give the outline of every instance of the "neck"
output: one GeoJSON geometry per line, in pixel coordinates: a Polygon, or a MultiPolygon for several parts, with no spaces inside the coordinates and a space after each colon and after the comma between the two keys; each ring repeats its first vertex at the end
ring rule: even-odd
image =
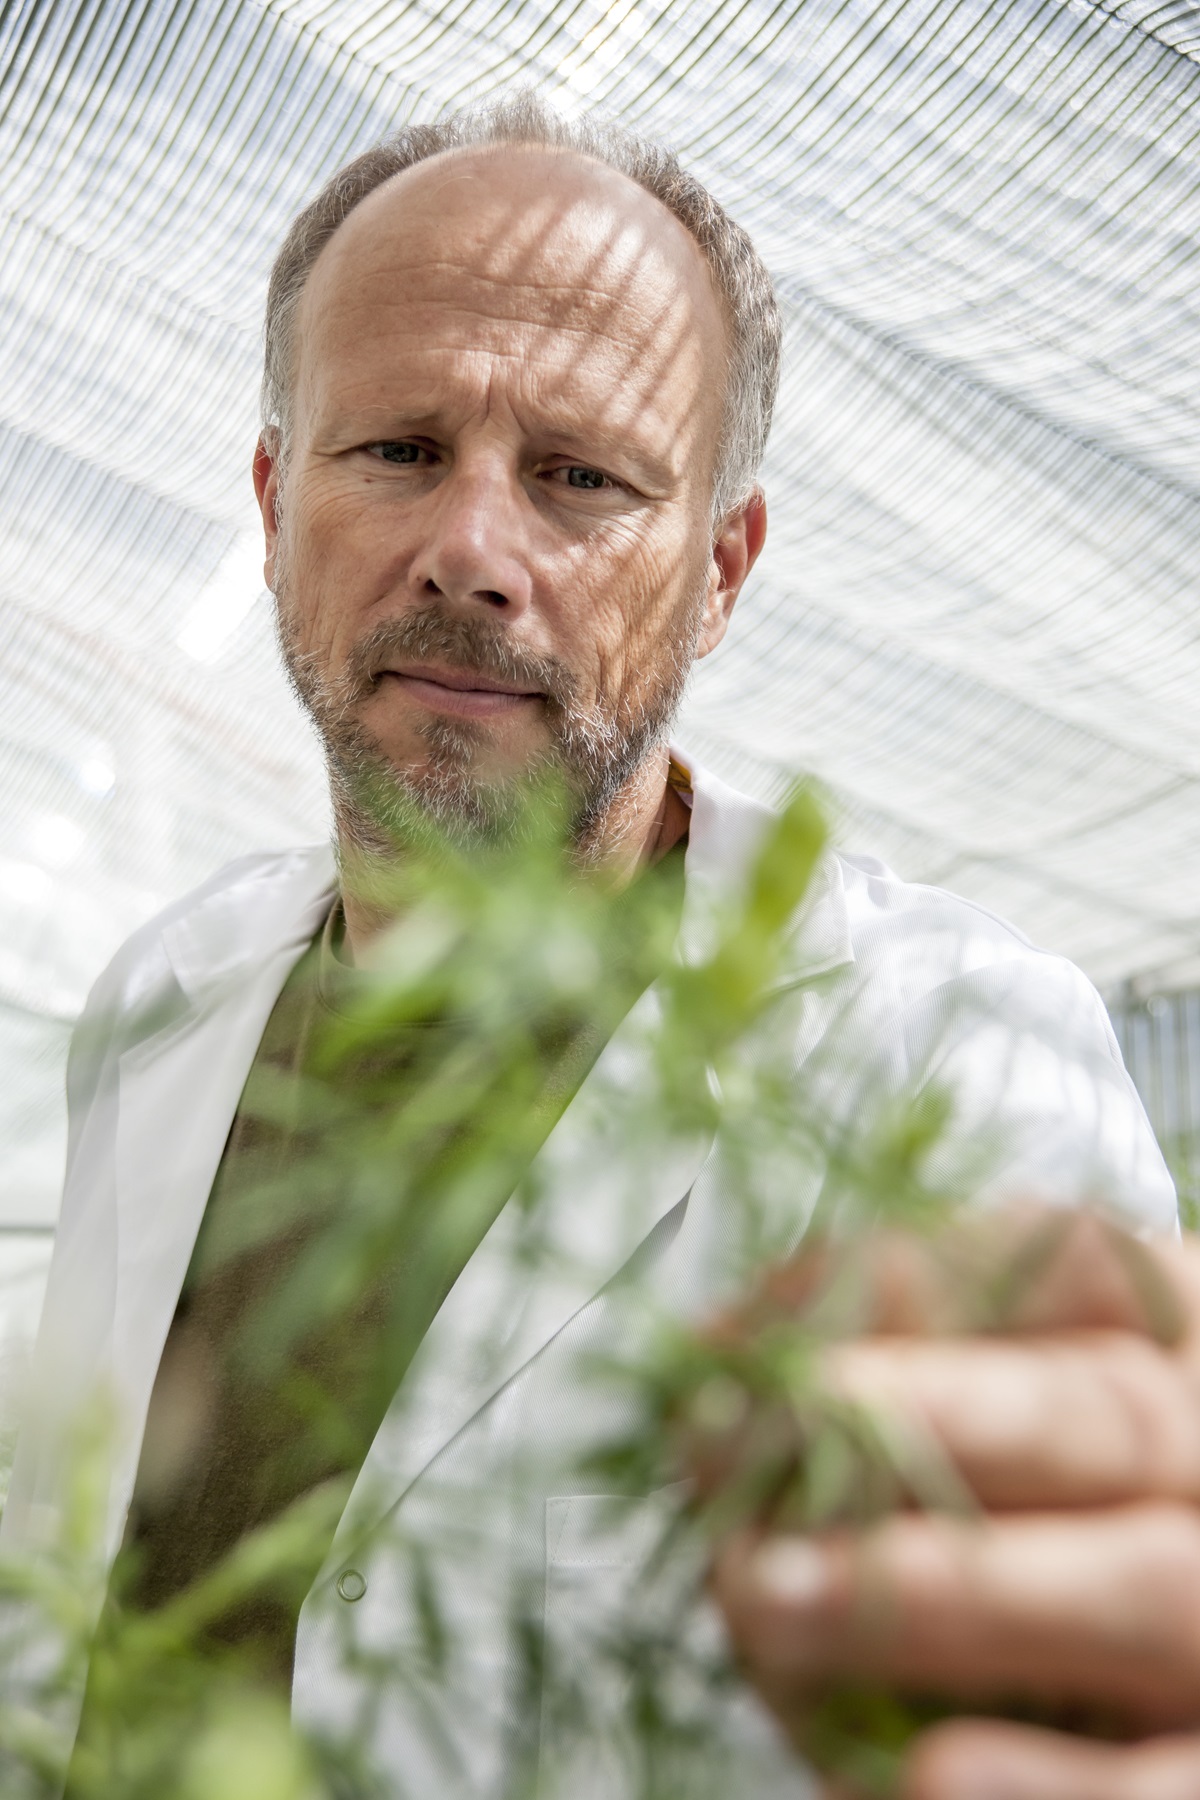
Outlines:
{"type": "Polygon", "coordinates": [[[664,746],[647,758],[616,798],[579,848],[580,861],[617,889],[628,885],[640,870],[666,854],[687,832],[689,811],[668,781],[669,755],[664,746]]]}
{"type": "MultiPolygon", "coordinates": [[[[579,847],[579,860],[587,870],[618,890],[628,885],[641,870],[659,860],[683,838],[690,822],[688,808],[668,781],[669,755],[664,747],[646,759],[579,847]]],[[[369,867],[365,881],[343,881],[343,905],[346,924],[346,948],[352,960],[360,963],[372,940],[396,920],[394,911],[373,897],[369,867]]],[[[370,864],[361,847],[361,838],[338,819],[336,830],[339,859],[343,869],[370,864]]]]}

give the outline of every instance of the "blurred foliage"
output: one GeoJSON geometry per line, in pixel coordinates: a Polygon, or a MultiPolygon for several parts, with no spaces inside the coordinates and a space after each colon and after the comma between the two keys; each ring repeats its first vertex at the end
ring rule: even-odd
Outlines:
{"type": "Polygon", "coordinates": [[[1170,1134],[1158,1131],[1159,1143],[1177,1189],[1180,1220],[1184,1229],[1191,1232],[1200,1231],[1200,1132],[1179,1132],[1170,1134]]]}
{"type": "MultiPolygon", "coordinates": [[[[518,1251],[537,1280],[541,1207],[536,1150],[601,1049],[650,982],[658,996],[645,1082],[629,1125],[636,1142],[721,1127],[725,1179],[739,1209],[744,1276],[789,1246],[761,1196],[772,1186],[796,1192],[795,1170],[817,1171],[813,1241],[834,1246],[881,1219],[925,1226],[943,1217],[960,1186],[931,1174],[948,1120],[936,1092],[860,1105],[848,1130],[801,1081],[772,1023],[791,942],[826,841],[818,805],[801,788],[766,834],[743,890],[707,921],[707,948],[687,961],[676,953],[680,892],[666,879],[641,878],[620,892],[564,855],[564,811],[555,795],[540,794],[512,844],[464,852],[431,843],[345,874],[394,925],[380,935],[344,1004],[323,1021],[313,1057],[300,1075],[256,1088],[256,1105],[305,1122],[305,1157],[282,1174],[264,1170],[254,1202],[204,1255],[216,1267],[302,1221],[305,1234],[282,1279],[244,1323],[240,1353],[269,1370],[316,1324],[337,1331],[384,1268],[395,1271],[356,1379],[375,1390],[364,1413],[384,1409],[437,1303],[506,1196],[524,1211],[518,1251]],[[371,1076],[373,1048],[430,1019],[456,1027],[410,1054],[398,1092],[387,1066],[371,1076]]],[[[656,1315],[594,1377],[634,1395],[636,1426],[591,1463],[611,1494],[643,1495],[691,1473],[648,1561],[644,1591],[669,1590],[668,1604],[618,1627],[604,1654],[621,1676],[625,1724],[637,1750],[638,1790],[647,1797],[703,1793],[705,1696],[732,1680],[724,1654],[691,1640],[710,1537],[750,1518],[806,1529],[874,1517],[898,1504],[969,1505],[937,1454],[822,1386],[821,1351],[861,1319],[863,1298],[834,1258],[810,1293],[759,1299],[752,1324],[702,1334],[656,1315]]],[[[52,1795],[63,1779],[55,1712],[66,1714],[90,1660],[86,1724],[70,1768],[71,1800],[347,1800],[387,1791],[349,1746],[307,1743],[288,1726],[285,1702],[248,1645],[225,1642],[215,1625],[249,1597],[276,1596],[296,1607],[326,1551],[348,1491],[348,1477],[318,1482],[165,1605],[139,1605],[137,1543],[119,1552],[96,1634],[98,1521],[104,1505],[105,1422],[97,1415],[76,1459],[75,1487],[53,1552],[4,1569],[6,1693],[0,1716],[5,1795],[52,1795]]],[[[875,1786],[915,1717],[894,1700],[835,1697],[808,1724],[812,1751],[875,1786]]],[[[556,1718],[586,1745],[592,1699],[540,1635],[536,1595],[513,1631],[523,1648],[529,1719],[556,1718]]],[[[447,1625],[433,1585],[421,1592],[429,1680],[445,1662],[447,1625]]],[[[308,1430],[336,1442],[341,1395],[309,1395],[308,1430]]],[[[793,1248],[807,1220],[785,1220],[793,1248]]]]}

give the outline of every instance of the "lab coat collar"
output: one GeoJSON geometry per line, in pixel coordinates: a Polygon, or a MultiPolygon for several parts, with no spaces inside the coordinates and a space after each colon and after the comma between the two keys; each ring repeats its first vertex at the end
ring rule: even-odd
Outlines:
{"type": "MultiPolygon", "coordinates": [[[[756,855],[777,816],[773,810],[734,789],[695,763],[681,746],[672,745],[671,756],[691,777],[693,800],[686,858],[685,901],[678,942],[683,962],[694,965],[713,953],[719,932],[744,889],[756,855]]],[[[774,986],[783,989],[853,962],[854,954],[840,860],[829,850],[821,857],[783,947],[774,986]]]]}
{"type": "Polygon", "coordinates": [[[218,879],[204,887],[185,909],[174,909],[161,933],[164,950],[180,988],[194,1006],[201,1006],[222,989],[294,946],[298,952],[312,939],[332,904],[338,882],[332,846],[317,846],[270,859],[249,859],[240,880],[218,879]]]}

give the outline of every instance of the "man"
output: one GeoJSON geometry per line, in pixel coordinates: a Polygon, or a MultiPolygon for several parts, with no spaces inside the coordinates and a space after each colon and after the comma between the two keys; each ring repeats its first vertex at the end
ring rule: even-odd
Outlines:
{"type": "MultiPolygon", "coordinates": [[[[380,868],[413,818],[429,820],[468,856],[517,832],[530,777],[545,775],[568,794],[574,859],[630,892],[684,863],[679,940],[683,957],[701,956],[715,910],[742,886],[770,817],[666,745],[690,663],[716,649],[765,536],[765,503],[755,480],[775,398],[780,328],[768,277],[745,236],[669,157],[608,132],[568,126],[526,102],[406,132],[343,170],[294,224],[272,275],[266,335],[265,424],[254,464],[284,657],[327,749],[341,869],[380,868]]],[[[204,1255],[206,1237],[239,1213],[254,1080],[303,1073],[296,970],[340,983],[392,922],[377,883],[347,880],[323,851],[248,859],[151,923],[122,950],[89,1001],[69,1079],[72,1131],[63,1215],[37,1354],[36,1408],[19,1444],[2,1543],[17,1553],[55,1537],[73,1424],[98,1391],[117,1409],[105,1491],[105,1555],[132,1535],[150,1600],[177,1593],[247,1528],[339,1469],[354,1489],[299,1614],[236,1625],[290,1669],[295,1717],[315,1734],[356,1742],[399,1793],[514,1793],[522,1780],[589,1793],[630,1791],[618,1741],[580,1753],[530,1686],[529,1634],[575,1658],[578,1691],[615,1719],[623,1703],[601,1673],[604,1634],[638,1596],[653,1505],[617,1515],[578,1471],[605,1427],[580,1384],[578,1357],[621,1347],[628,1288],[643,1278],[682,1316],[700,1319],[737,1278],[720,1141],[676,1132],[630,1164],[631,1135],[658,998],[653,980],[603,1048],[551,1073],[559,1095],[531,1152],[546,1261],[531,1273],[516,1252],[522,1220],[502,1194],[424,1301],[417,1348],[391,1402],[356,1420],[349,1448],[308,1469],[287,1462],[297,1431],[282,1431],[282,1485],[264,1497],[251,1480],[258,1423],[236,1369],[212,1375],[187,1452],[157,1489],[163,1426],[186,1411],[171,1373],[181,1347],[211,1361],[259,1291],[253,1265],[225,1284],[204,1255]],[[430,1650],[426,1602],[432,1585],[446,1631],[430,1650]]],[[[957,1136],[995,1146],[987,1197],[1032,1193],[1057,1202],[1099,1190],[1139,1230],[1171,1229],[1172,1188],[1093,992],[1079,974],[971,905],[901,883],[878,863],[827,858],[788,939],[770,1043],[831,1112],[853,1115],[869,1075],[895,1093],[936,1080],[955,1098],[957,1136]]],[[[803,1774],[743,1695],[715,1724],[743,1793],[803,1789],[803,1774]]],[[[328,1401],[337,1394],[340,1346],[318,1342],[299,1374],[328,1401]]],[[[783,1183],[784,1238],[798,1239],[814,1195],[801,1169],[783,1183]]],[[[761,1622],[729,1574],[730,1611],[753,1671],[761,1622]]],[[[267,1149],[300,1179],[303,1126],[274,1123],[267,1149]]],[[[406,1051],[390,1073],[401,1090],[412,1074],[406,1051]]]]}

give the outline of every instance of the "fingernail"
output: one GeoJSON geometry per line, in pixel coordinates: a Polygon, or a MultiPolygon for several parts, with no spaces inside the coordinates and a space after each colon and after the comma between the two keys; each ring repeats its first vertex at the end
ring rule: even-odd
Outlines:
{"type": "Polygon", "coordinates": [[[826,1554],[808,1540],[796,1537],[769,1537],[755,1552],[751,1560],[751,1579],[765,1597],[790,1607],[813,1608],[826,1598],[831,1588],[831,1575],[826,1554]]]}

